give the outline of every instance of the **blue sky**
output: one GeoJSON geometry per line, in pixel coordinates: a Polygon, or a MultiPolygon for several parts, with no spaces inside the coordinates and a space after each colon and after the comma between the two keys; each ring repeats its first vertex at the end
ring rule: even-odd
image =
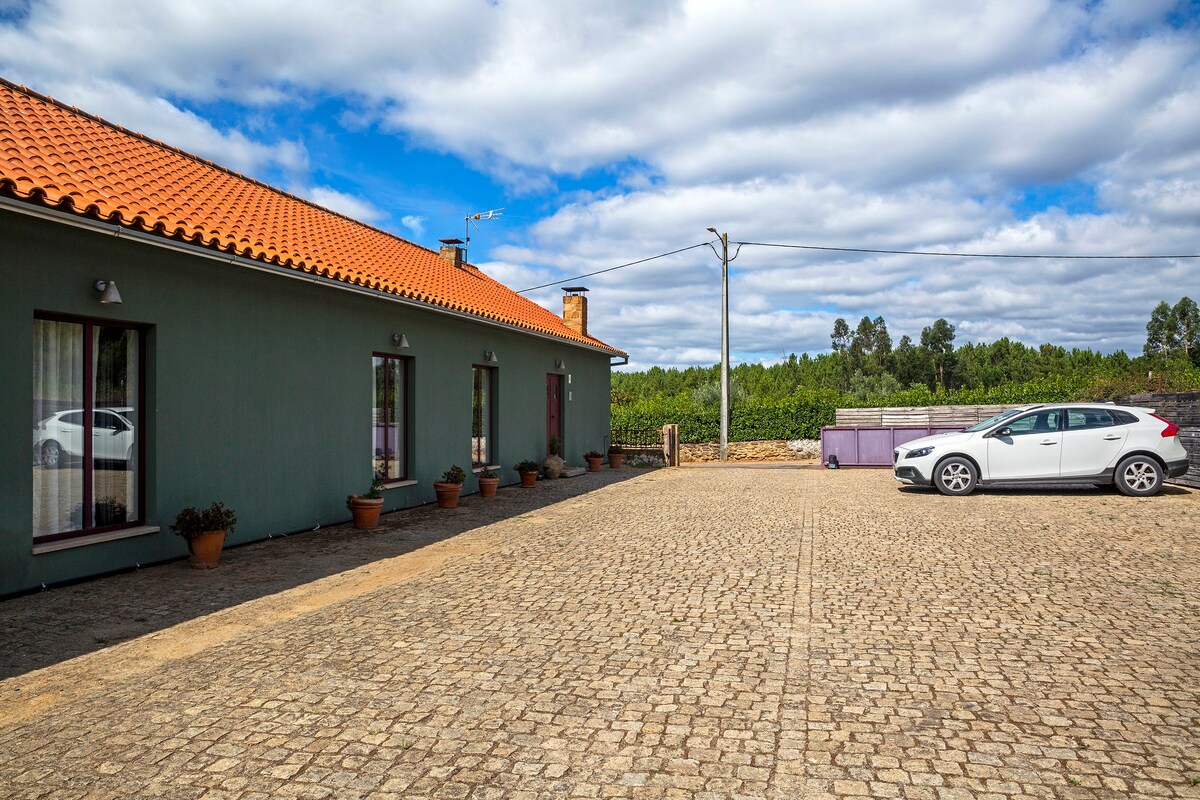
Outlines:
{"type": "MultiPolygon", "coordinates": [[[[337,3],[255,0],[164,3],[130,0],[119,14],[92,2],[0,0],[0,75],[430,247],[443,237],[461,237],[466,214],[503,207],[503,216],[472,231],[470,260],[517,290],[703,242],[711,225],[738,240],[871,248],[1020,253],[1129,254],[1200,252],[1200,2],[1063,0],[818,2],[620,2],[565,4],[533,0],[337,3]]],[[[1200,296],[1200,265],[1194,260],[1101,262],[985,261],[747,248],[732,267],[731,346],[736,360],[771,361],[792,352],[827,351],[833,319],[884,315],[896,340],[944,316],[957,327],[960,342],[999,338],[1139,353],[1149,312],[1158,301],[1200,296]]],[[[697,250],[588,279],[592,333],[632,354],[634,368],[714,363],[719,357],[719,263],[708,249],[697,250]]],[[[559,289],[532,291],[533,299],[559,312],[559,289]]]]}

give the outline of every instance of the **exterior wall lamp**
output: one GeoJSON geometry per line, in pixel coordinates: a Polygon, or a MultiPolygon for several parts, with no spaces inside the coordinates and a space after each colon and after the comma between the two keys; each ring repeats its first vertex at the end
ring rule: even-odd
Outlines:
{"type": "Polygon", "coordinates": [[[401,333],[395,333],[392,337],[393,345],[400,349],[406,349],[410,347],[409,343],[405,335],[401,333]]]}
{"type": "Polygon", "coordinates": [[[554,362],[555,369],[561,370],[565,369],[565,362],[561,359],[556,359],[554,362]]]}
{"type": "Polygon", "coordinates": [[[94,285],[95,289],[102,294],[98,301],[103,304],[122,304],[122,299],[117,288],[115,281],[97,280],[94,285]]]}
{"type": "Polygon", "coordinates": [[[484,353],[486,363],[498,363],[498,357],[496,351],[489,350],[484,353]]]}

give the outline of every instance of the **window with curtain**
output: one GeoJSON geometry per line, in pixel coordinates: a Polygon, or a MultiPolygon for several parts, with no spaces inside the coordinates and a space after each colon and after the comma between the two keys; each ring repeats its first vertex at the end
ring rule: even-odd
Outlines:
{"type": "Polygon", "coordinates": [[[372,458],[375,478],[385,482],[407,480],[408,446],[407,417],[407,395],[408,389],[407,360],[397,356],[376,353],[373,357],[374,388],[372,458]]]}
{"type": "Polygon", "coordinates": [[[493,464],[496,457],[494,429],[495,401],[495,369],[481,366],[473,366],[472,416],[472,466],[481,466],[493,464]]]}
{"type": "Polygon", "coordinates": [[[48,541],[136,524],[142,519],[140,454],[142,365],[140,332],[135,328],[104,322],[63,318],[34,319],[33,386],[33,540],[48,541]]]}

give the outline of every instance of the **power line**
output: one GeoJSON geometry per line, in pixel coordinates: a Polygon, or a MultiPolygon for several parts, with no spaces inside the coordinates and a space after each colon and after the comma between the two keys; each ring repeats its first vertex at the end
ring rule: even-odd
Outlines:
{"type": "Polygon", "coordinates": [[[584,278],[655,260],[701,247],[710,246],[708,242],[704,242],[668,252],[585,274],[519,290],[518,294],[532,291],[538,289],[578,280],[584,278]]]}
{"type": "Polygon", "coordinates": [[[825,251],[882,254],[889,254],[975,258],[1042,259],[1083,260],[1113,260],[1136,259],[1148,260],[1159,259],[1193,259],[1200,258],[1200,254],[1194,255],[1061,255],[1027,254],[976,253],[916,251],[837,247],[776,243],[752,242],[736,242],[741,245],[825,251]]]}
{"type": "MultiPolygon", "coordinates": [[[[738,251],[743,246],[754,246],[821,251],[857,253],[970,258],[1071,260],[1155,260],[1178,259],[1200,259],[1200,254],[1156,255],[1069,255],[953,252],[919,251],[822,246],[780,243],[737,241],[738,251]]],[[[704,242],[657,255],[584,274],[519,290],[519,294],[629,267],[706,246],[712,247],[711,243],[704,242]]]]}

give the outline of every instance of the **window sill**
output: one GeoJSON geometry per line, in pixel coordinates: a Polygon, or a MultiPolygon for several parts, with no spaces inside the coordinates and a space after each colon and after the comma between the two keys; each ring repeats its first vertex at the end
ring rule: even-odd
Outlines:
{"type": "Polygon", "coordinates": [[[499,470],[501,469],[500,465],[496,464],[497,465],[492,465],[476,466],[472,467],[472,473],[477,475],[487,470],[499,470]]]}
{"type": "Polygon", "coordinates": [[[160,532],[160,528],[156,526],[139,526],[135,527],[83,536],[76,538],[59,540],[33,545],[33,554],[37,555],[112,541],[160,532]]]}
{"type": "Polygon", "coordinates": [[[400,488],[404,488],[418,485],[418,480],[406,480],[393,483],[384,484],[381,488],[385,491],[400,488]]]}

